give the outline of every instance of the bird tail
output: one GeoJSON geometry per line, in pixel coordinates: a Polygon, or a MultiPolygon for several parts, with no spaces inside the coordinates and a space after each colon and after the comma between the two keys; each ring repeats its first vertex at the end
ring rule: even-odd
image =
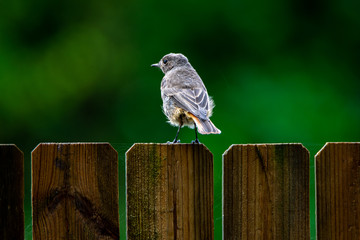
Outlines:
{"type": "Polygon", "coordinates": [[[210,119],[203,120],[196,117],[194,117],[193,120],[194,120],[197,127],[199,133],[204,134],[220,134],[221,132],[211,121],[210,119]]]}

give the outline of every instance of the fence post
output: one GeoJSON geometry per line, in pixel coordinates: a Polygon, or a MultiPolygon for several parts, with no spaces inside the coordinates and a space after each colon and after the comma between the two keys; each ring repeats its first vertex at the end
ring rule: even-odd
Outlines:
{"type": "Polygon", "coordinates": [[[32,195],[33,217],[33,239],[119,239],[118,197],[118,173],[117,152],[107,143],[43,143],[38,145],[32,153],[32,195]]]}
{"type": "Polygon", "coordinates": [[[214,239],[213,205],[213,157],[210,151],[202,144],[135,144],[126,152],[127,204],[127,235],[129,240],[136,239],[199,239],[210,240],[214,239]]]}
{"type": "Polygon", "coordinates": [[[5,240],[9,239],[22,240],[24,239],[24,210],[23,206],[24,202],[24,157],[22,152],[13,144],[6,145],[0,144],[0,217],[0,238],[5,240]]]}
{"type": "Polygon", "coordinates": [[[310,239],[309,218],[309,152],[300,144],[252,144],[250,145],[232,145],[223,155],[223,239],[227,240],[234,239],[310,239]]]}
{"type": "Polygon", "coordinates": [[[317,222],[317,239],[360,239],[360,142],[356,143],[328,143],[319,151],[315,157],[316,175],[316,198],[317,206],[316,210],[317,222]]]}

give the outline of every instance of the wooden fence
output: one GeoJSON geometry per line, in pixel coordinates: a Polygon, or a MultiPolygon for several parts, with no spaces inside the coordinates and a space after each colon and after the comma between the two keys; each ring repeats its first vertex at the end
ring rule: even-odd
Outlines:
{"type": "Polygon", "coordinates": [[[224,239],[310,239],[309,218],[309,152],[300,144],[277,144],[275,145],[233,145],[223,155],[223,208],[224,220],[223,218],[224,239]]]}
{"type": "MultiPolygon", "coordinates": [[[[108,143],[50,143],[38,145],[32,153],[32,177],[33,239],[119,239],[118,190],[118,154],[108,143]]],[[[214,239],[213,199],[213,155],[203,144],[135,144],[126,152],[127,204],[127,239],[214,239]]],[[[300,144],[248,144],[244,145],[232,145],[223,155],[223,239],[310,239],[309,220],[309,152],[300,144]]],[[[316,199],[317,239],[360,239],[360,143],[328,143],[315,155],[316,179],[316,199]]],[[[24,191],[23,168],[24,154],[14,145],[0,145],[0,239],[24,239],[24,214],[23,207],[24,191]]]]}

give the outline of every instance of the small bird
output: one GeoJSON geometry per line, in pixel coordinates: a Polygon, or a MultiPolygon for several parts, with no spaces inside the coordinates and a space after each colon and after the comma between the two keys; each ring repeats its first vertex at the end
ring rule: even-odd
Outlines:
{"type": "Polygon", "coordinates": [[[195,128],[195,143],[199,143],[197,132],[204,134],[220,134],[221,132],[210,120],[214,106],[214,103],[212,99],[208,94],[205,86],[200,77],[184,55],[180,54],[171,53],[166,55],[157,63],[150,66],[160,68],[165,75],[162,80],[161,85],[161,95],[163,102],[163,112],[167,117],[171,125],[178,126],[178,129],[173,143],[177,143],[180,130],[183,126],[187,126],[191,128],[195,128]]]}

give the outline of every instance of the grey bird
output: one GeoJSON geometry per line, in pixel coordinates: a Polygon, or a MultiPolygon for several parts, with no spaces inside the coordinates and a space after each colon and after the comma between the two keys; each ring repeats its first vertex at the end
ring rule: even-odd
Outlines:
{"type": "Polygon", "coordinates": [[[208,95],[206,87],[200,77],[184,55],[180,54],[171,53],[164,56],[159,62],[160,63],[152,64],[151,66],[160,68],[165,75],[162,80],[161,85],[161,95],[163,102],[163,112],[167,117],[171,125],[178,126],[178,130],[173,143],[179,142],[177,141],[180,130],[183,126],[187,126],[191,128],[195,128],[195,143],[199,143],[197,132],[204,134],[220,134],[221,132],[211,121],[210,119],[214,105],[212,98],[208,95]]]}

